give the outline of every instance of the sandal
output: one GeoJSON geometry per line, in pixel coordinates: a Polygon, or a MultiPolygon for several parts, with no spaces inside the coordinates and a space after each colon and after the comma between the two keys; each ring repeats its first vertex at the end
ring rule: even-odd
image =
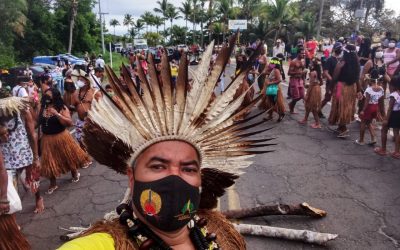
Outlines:
{"type": "Polygon", "coordinates": [[[51,195],[54,191],[58,189],[58,188],[57,184],[56,186],[50,187],[45,193],[49,195],[51,195]]]}
{"type": "Polygon", "coordinates": [[[365,142],[360,142],[360,140],[358,139],[354,141],[354,143],[360,145],[360,146],[364,146],[365,144],[365,142]]]}
{"type": "Polygon", "coordinates": [[[391,157],[396,159],[400,159],[400,152],[392,152],[391,155],[391,157]]]}
{"type": "Polygon", "coordinates": [[[376,144],[378,142],[374,140],[375,141],[369,141],[371,142],[367,143],[367,145],[372,146],[376,144]]]}
{"type": "Polygon", "coordinates": [[[340,138],[344,138],[349,137],[348,130],[344,131],[338,134],[337,137],[340,138]]]}
{"type": "Polygon", "coordinates": [[[83,169],[88,169],[86,168],[90,167],[90,164],[91,166],[93,162],[91,161],[85,164],[84,165],[82,168],[83,169]]]}
{"type": "Polygon", "coordinates": [[[78,172],[76,177],[72,178],[71,182],[72,181],[74,183],[75,183],[79,182],[80,178],[80,173],[78,172]]]}
{"type": "Polygon", "coordinates": [[[381,148],[382,147],[378,147],[374,149],[374,152],[379,155],[382,156],[386,156],[387,154],[388,153],[381,148]]]}

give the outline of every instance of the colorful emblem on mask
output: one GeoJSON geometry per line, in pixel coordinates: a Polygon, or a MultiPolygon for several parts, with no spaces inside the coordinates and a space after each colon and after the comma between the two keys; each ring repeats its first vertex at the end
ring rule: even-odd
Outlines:
{"type": "Polygon", "coordinates": [[[194,205],[189,199],[185,204],[181,210],[181,214],[174,216],[179,220],[183,220],[190,219],[192,215],[192,214],[196,212],[194,209],[194,205]]]}
{"type": "Polygon", "coordinates": [[[162,204],[162,201],[160,195],[150,189],[146,189],[141,193],[140,200],[141,206],[143,211],[145,215],[151,216],[155,216],[160,212],[162,204]]]}

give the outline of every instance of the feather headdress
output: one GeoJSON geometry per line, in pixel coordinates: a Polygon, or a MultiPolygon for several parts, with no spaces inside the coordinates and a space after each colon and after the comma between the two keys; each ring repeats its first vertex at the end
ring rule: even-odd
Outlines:
{"type": "Polygon", "coordinates": [[[0,117],[7,117],[12,116],[16,114],[19,114],[21,110],[22,110],[29,106],[29,100],[28,98],[16,97],[7,97],[5,98],[0,98],[0,117]]]}
{"type": "Polygon", "coordinates": [[[99,162],[111,167],[118,172],[125,173],[127,164],[131,164],[143,150],[158,142],[169,140],[177,140],[184,141],[192,145],[199,152],[202,170],[203,183],[215,183],[209,191],[203,189],[203,193],[208,193],[211,198],[204,207],[213,207],[216,203],[216,198],[222,195],[225,188],[231,186],[239,173],[253,162],[249,159],[254,154],[270,152],[263,150],[252,150],[250,149],[273,145],[265,143],[271,138],[254,140],[247,137],[265,131],[266,129],[253,132],[245,131],[261,123],[245,126],[244,122],[251,120],[259,115],[254,116],[242,121],[238,120],[256,104],[261,97],[256,98],[248,105],[240,110],[246,91],[234,100],[235,94],[247,73],[247,69],[242,69],[221,95],[215,97],[214,90],[225,68],[234,47],[236,36],[232,36],[227,45],[222,48],[214,64],[210,70],[210,64],[214,43],[210,44],[203,55],[201,61],[196,70],[188,67],[187,55],[183,54],[181,58],[176,85],[172,82],[169,62],[166,54],[162,54],[161,65],[161,71],[158,76],[151,54],[149,57],[148,77],[145,73],[138,62],[138,74],[142,90],[140,94],[127,69],[123,65],[122,70],[124,82],[117,78],[111,68],[105,67],[108,78],[118,100],[104,97],[98,101],[94,100],[91,109],[88,113],[88,121],[84,128],[84,141],[90,154],[99,162]],[[189,85],[189,75],[192,81],[189,85]]]}

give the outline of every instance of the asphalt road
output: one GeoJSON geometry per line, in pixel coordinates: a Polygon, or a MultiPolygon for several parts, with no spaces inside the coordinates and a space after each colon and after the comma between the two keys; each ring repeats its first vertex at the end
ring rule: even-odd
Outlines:
{"type": "MultiPolygon", "coordinates": [[[[355,145],[353,141],[357,138],[358,126],[356,122],[350,125],[351,136],[345,140],[339,139],[327,128],[325,119],[323,129],[317,130],[296,123],[302,118],[304,107],[300,102],[298,108],[300,115],[286,116],[281,123],[270,121],[260,127],[274,127],[258,137],[276,137],[275,152],[254,157],[254,164],[250,166],[237,182],[234,188],[229,190],[220,202],[220,209],[247,208],[260,205],[281,203],[296,204],[306,201],[311,205],[328,211],[328,217],[321,219],[291,216],[273,216],[243,220],[239,222],[309,230],[339,234],[338,238],[324,247],[277,239],[253,237],[246,237],[248,249],[370,249],[383,250],[400,249],[400,160],[374,155],[372,147],[355,145]]],[[[16,217],[23,231],[35,250],[54,249],[62,243],[58,237],[64,233],[59,227],[80,226],[87,226],[102,217],[117,206],[127,185],[127,178],[112,171],[98,164],[94,164],[91,168],[81,170],[82,177],[80,183],[71,183],[71,177],[66,175],[59,179],[59,189],[51,195],[44,195],[46,208],[43,214],[33,215],[34,204],[32,195],[22,193],[24,211],[16,217]]],[[[45,179],[40,187],[43,192],[47,189],[49,182],[45,179]]],[[[389,149],[393,151],[393,143],[389,139],[389,149]]],[[[329,106],[323,111],[328,114],[329,106]]]]}

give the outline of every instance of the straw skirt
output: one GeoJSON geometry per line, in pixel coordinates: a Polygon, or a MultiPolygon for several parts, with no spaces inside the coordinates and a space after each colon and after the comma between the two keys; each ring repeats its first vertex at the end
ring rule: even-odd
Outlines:
{"type": "Polygon", "coordinates": [[[306,98],[305,102],[306,110],[312,112],[319,112],[321,109],[321,97],[322,99],[321,90],[321,86],[318,84],[314,84],[310,85],[307,91],[306,98]]]}
{"type": "Polygon", "coordinates": [[[5,214],[4,215],[0,215],[0,249],[3,250],[27,250],[31,249],[31,247],[26,239],[23,235],[21,231],[18,227],[15,217],[15,215],[11,215],[5,214]]]}
{"type": "Polygon", "coordinates": [[[262,109],[267,110],[271,108],[277,113],[280,114],[284,114],[286,110],[285,106],[285,102],[282,91],[281,87],[279,86],[277,94],[277,96],[268,96],[264,94],[258,108],[262,109]]]}
{"type": "Polygon", "coordinates": [[[64,130],[63,132],[53,135],[49,135],[43,134],[41,141],[41,148],[42,152],[41,161],[41,176],[49,178],[54,177],[58,177],[62,174],[75,170],[82,167],[86,164],[90,162],[90,158],[88,154],[83,151],[67,130],[64,130]]]}
{"type": "Polygon", "coordinates": [[[357,88],[356,84],[347,85],[342,82],[338,82],[334,90],[333,94],[331,111],[329,117],[329,123],[332,125],[338,124],[341,125],[346,125],[350,123],[350,122],[354,120],[354,115],[356,111],[357,88]]]}

